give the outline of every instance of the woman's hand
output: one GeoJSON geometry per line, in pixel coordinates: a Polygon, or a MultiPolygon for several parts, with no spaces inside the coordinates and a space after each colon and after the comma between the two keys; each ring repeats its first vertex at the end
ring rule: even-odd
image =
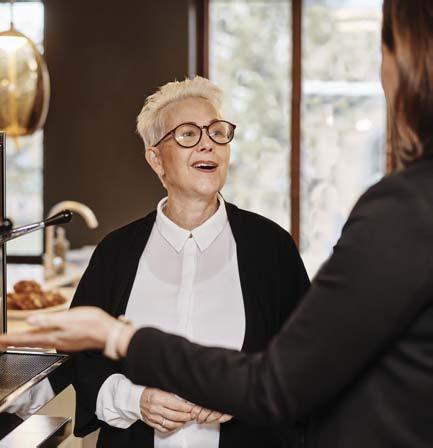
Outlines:
{"type": "Polygon", "coordinates": [[[6,347],[11,346],[42,347],[55,348],[62,351],[76,351],[90,349],[104,349],[109,332],[116,320],[108,314],[96,307],[89,307],[79,307],[66,311],[53,313],[35,314],[29,317],[28,322],[36,328],[22,333],[8,333],[0,336],[0,346],[6,347]]]}
{"type": "Polygon", "coordinates": [[[147,388],[143,390],[140,401],[140,407],[142,416],[145,423],[160,432],[165,433],[173,431],[181,427],[189,421],[193,420],[191,413],[194,406],[178,397],[174,394],[170,393],[154,388],[147,388]]]}
{"type": "Polygon", "coordinates": [[[195,404],[191,412],[192,417],[200,424],[207,423],[205,424],[217,422],[219,423],[223,423],[227,422],[233,418],[233,416],[226,414],[221,413],[217,411],[213,411],[203,407],[196,405],[195,404]]]}

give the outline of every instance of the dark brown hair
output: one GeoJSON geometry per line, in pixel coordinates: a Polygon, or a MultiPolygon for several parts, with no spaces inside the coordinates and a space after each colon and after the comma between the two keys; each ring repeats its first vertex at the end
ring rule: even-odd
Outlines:
{"type": "Polygon", "coordinates": [[[391,140],[394,153],[402,164],[406,164],[426,155],[433,154],[433,0],[384,0],[383,13],[382,42],[395,57],[398,71],[398,85],[393,104],[391,108],[391,140]]]}

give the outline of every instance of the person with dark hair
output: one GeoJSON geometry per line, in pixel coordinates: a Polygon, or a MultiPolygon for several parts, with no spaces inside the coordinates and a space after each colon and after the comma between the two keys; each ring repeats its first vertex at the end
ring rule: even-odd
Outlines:
{"type": "Polygon", "coordinates": [[[32,321],[37,328],[24,336],[0,336],[0,343],[46,345],[68,350],[79,350],[91,347],[103,349],[113,357],[124,358],[125,372],[132,381],[164,388],[201,405],[234,415],[249,422],[267,422],[291,424],[300,421],[306,422],[306,431],[299,441],[299,447],[320,448],[430,448],[433,444],[433,225],[433,2],[422,0],[385,0],[383,7],[383,52],[382,79],[392,126],[392,148],[398,170],[373,186],[361,197],[350,215],[332,255],[318,273],[304,299],[265,351],[251,355],[218,348],[206,348],[151,328],[136,329],[92,308],[84,308],[52,316],[33,316],[32,321]],[[100,322],[91,331],[86,328],[93,322],[100,322]]]}

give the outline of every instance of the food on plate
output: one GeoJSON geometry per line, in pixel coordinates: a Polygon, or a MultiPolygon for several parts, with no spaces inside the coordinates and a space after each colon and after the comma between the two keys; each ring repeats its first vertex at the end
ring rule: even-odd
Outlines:
{"type": "Polygon", "coordinates": [[[42,290],[41,285],[37,282],[33,280],[22,280],[17,282],[16,282],[14,286],[14,290],[16,293],[37,292],[41,292],[42,290]]]}
{"type": "Polygon", "coordinates": [[[65,297],[59,293],[54,291],[43,291],[41,285],[35,281],[31,280],[18,281],[14,286],[14,292],[8,293],[7,296],[7,307],[11,310],[34,310],[41,309],[63,304],[68,300],[65,297]]]}

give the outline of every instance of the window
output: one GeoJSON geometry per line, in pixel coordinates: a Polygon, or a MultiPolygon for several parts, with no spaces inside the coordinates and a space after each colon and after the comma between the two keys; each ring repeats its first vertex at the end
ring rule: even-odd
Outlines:
{"type": "MultiPolygon", "coordinates": [[[[7,138],[6,165],[6,215],[13,220],[15,226],[38,221],[42,218],[43,210],[42,182],[43,156],[43,134],[41,130],[32,135],[15,140],[11,138],[7,138]]],[[[16,29],[32,39],[39,49],[43,51],[43,40],[44,10],[42,2],[17,2],[14,6],[14,24],[16,29]]],[[[42,241],[43,236],[42,232],[36,232],[12,241],[7,245],[8,255],[41,255],[43,246],[42,241]]],[[[0,30],[8,30],[10,23],[10,7],[8,3],[0,3],[0,30]]]]}
{"type": "Polygon", "coordinates": [[[314,273],[331,251],[341,232],[341,228],[355,202],[362,192],[383,175],[385,168],[385,105],[379,77],[380,71],[380,47],[381,1],[338,0],[330,1],[311,0],[305,3],[303,18],[303,43],[302,63],[303,71],[301,124],[302,128],[301,157],[301,198],[300,247],[303,258],[310,272],[314,273]]]}
{"type": "Polygon", "coordinates": [[[291,66],[290,8],[287,2],[279,0],[254,1],[222,0],[210,2],[209,19],[210,52],[209,65],[210,76],[225,92],[225,116],[237,124],[236,137],[232,144],[232,158],[227,183],[223,191],[224,197],[242,207],[267,216],[286,228],[290,227],[290,187],[288,174],[290,161],[289,130],[290,121],[291,85],[289,81],[291,66]]]}
{"type": "Polygon", "coordinates": [[[300,120],[301,136],[300,152],[301,168],[298,189],[300,193],[300,250],[309,274],[313,275],[330,253],[341,232],[341,228],[356,200],[363,191],[382,176],[385,170],[385,105],[379,78],[380,52],[381,0],[305,0],[302,4],[302,30],[300,36],[292,35],[291,11],[293,6],[291,1],[209,0],[209,76],[224,89],[227,100],[227,113],[238,126],[236,137],[232,145],[233,159],[225,196],[240,206],[267,216],[290,230],[290,186],[292,181],[289,177],[290,148],[291,56],[291,39],[302,39],[302,95],[300,120]]]}

